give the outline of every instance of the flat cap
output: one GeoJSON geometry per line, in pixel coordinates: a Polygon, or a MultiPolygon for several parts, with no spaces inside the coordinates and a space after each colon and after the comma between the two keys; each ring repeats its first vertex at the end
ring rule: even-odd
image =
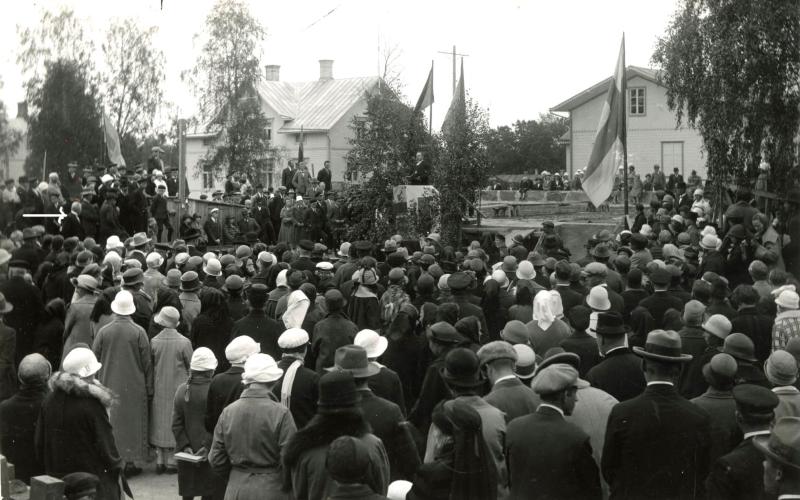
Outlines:
{"type": "Polygon", "coordinates": [[[467,340],[450,324],[441,320],[440,322],[435,323],[429,327],[429,335],[432,340],[438,343],[452,345],[459,344],[467,340]]]}
{"type": "Polygon", "coordinates": [[[496,360],[503,359],[511,360],[516,363],[518,356],[511,344],[505,341],[499,340],[501,341],[492,341],[482,346],[477,353],[481,364],[491,363],[496,360]]]}
{"type": "Polygon", "coordinates": [[[282,349],[295,349],[309,343],[309,335],[303,328],[291,328],[284,331],[278,338],[278,346],[282,349]]]}
{"type": "Polygon", "coordinates": [[[670,271],[665,268],[658,267],[652,272],[650,277],[652,282],[657,285],[667,285],[671,282],[672,274],[670,271]]]}
{"type": "Polygon", "coordinates": [[[533,380],[532,389],[538,394],[549,394],[559,392],[571,387],[576,387],[578,379],[578,371],[572,366],[565,364],[553,364],[540,371],[533,380]]]}
{"type": "Polygon", "coordinates": [[[472,281],[472,277],[464,272],[457,272],[452,274],[451,274],[447,280],[447,284],[450,290],[462,290],[467,289],[470,285],[472,281]]]}
{"type": "Polygon", "coordinates": [[[769,389],[755,384],[739,384],[734,387],[732,393],[738,410],[742,413],[752,415],[765,415],[772,414],[774,410],[779,404],[779,399],[776,394],[769,389]]]}

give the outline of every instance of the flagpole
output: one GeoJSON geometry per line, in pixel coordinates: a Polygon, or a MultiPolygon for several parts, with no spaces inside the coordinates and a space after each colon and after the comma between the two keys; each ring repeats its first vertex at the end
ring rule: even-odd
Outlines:
{"type": "Polygon", "coordinates": [[[625,35],[623,31],[622,42],[623,51],[622,58],[622,62],[623,76],[621,84],[621,97],[623,106],[622,115],[623,122],[624,140],[622,141],[623,149],[623,172],[624,206],[624,219],[623,228],[628,229],[629,200],[628,195],[628,170],[627,147],[627,106],[626,102],[627,96],[627,80],[625,60],[625,35]]]}

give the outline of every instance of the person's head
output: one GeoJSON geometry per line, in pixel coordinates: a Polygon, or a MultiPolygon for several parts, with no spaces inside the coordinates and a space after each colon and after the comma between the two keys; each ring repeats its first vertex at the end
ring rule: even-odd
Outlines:
{"type": "Polygon", "coordinates": [[[768,381],[775,387],[790,386],[796,382],[798,373],[798,365],[793,355],[784,350],[775,350],[770,355],[764,365],[764,373],[768,381]]]}
{"type": "Polygon", "coordinates": [[[735,386],[735,376],[738,370],[738,366],[735,359],[728,354],[722,353],[718,353],[711,358],[711,360],[702,367],[703,376],[707,384],[714,389],[720,391],[729,391],[735,386]]]}
{"type": "Polygon", "coordinates": [[[84,379],[92,380],[97,372],[103,366],[98,361],[92,350],[87,347],[78,346],[71,349],[65,356],[62,362],[62,371],[71,375],[84,379]]]}
{"type": "Polygon", "coordinates": [[[250,356],[256,353],[260,352],[260,346],[252,337],[245,335],[235,337],[235,338],[229,342],[225,349],[225,355],[228,361],[233,365],[243,365],[250,356]]]}
{"type": "Polygon", "coordinates": [[[482,383],[480,378],[479,359],[476,353],[468,348],[460,347],[456,347],[448,352],[445,358],[445,363],[441,373],[442,377],[452,392],[457,395],[468,394],[474,394],[482,383]]]}
{"type": "Polygon", "coordinates": [[[794,417],[784,417],[777,421],[769,435],[757,436],[753,438],[753,445],[764,455],[763,470],[764,491],[774,496],[782,494],[797,494],[800,490],[800,418],[794,417]]]}
{"type": "Polygon", "coordinates": [[[254,311],[259,311],[264,309],[268,296],[268,291],[267,286],[261,283],[255,283],[247,288],[246,295],[248,307],[254,311]]]}
{"type": "Polygon", "coordinates": [[[284,370],[278,367],[274,359],[267,354],[261,353],[253,353],[244,363],[244,371],[242,374],[242,383],[247,386],[253,384],[262,385],[270,388],[283,376],[284,370]]]}
{"type": "Polygon", "coordinates": [[[788,289],[781,291],[775,301],[778,313],[782,313],[788,311],[795,311],[800,309],[800,298],[797,292],[788,289]]]}
{"type": "Polygon", "coordinates": [[[574,367],[568,364],[561,363],[557,363],[545,367],[535,375],[532,384],[532,388],[540,397],[543,403],[551,404],[563,410],[565,415],[570,416],[573,411],[578,398],[577,394],[578,372],[574,367]]]}
{"type": "Polygon", "coordinates": [[[680,375],[683,364],[691,360],[692,356],[683,353],[681,349],[681,337],[676,331],[656,329],[648,334],[644,348],[634,346],[634,353],[643,358],[643,369],[647,381],[666,381],[675,383],[680,375]]]}
{"type": "Polygon", "coordinates": [[[330,161],[327,160],[323,162],[323,167],[327,169],[330,169],[330,161]]]}
{"type": "Polygon", "coordinates": [[[779,403],[778,396],[771,390],[759,385],[751,384],[740,384],[733,387],[732,392],[736,407],[736,418],[739,426],[743,433],[752,431],[763,430],[767,430],[774,424],[774,411],[779,403]]]}
{"type": "Polygon", "coordinates": [[[418,162],[423,161],[424,156],[422,152],[420,151],[418,151],[415,156],[416,161],[418,162]]]}
{"type": "Polygon", "coordinates": [[[482,346],[478,351],[478,357],[481,365],[485,371],[486,375],[493,385],[499,378],[514,375],[518,356],[512,345],[505,341],[501,340],[490,342],[482,346]]]}
{"type": "Polygon", "coordinates": [[[785,271],[778,269],[773,269],[769,274],[769,282],[772,286],[776,287],[780,287],[786,284],[788,280],[788,275],[785,271]]]}
{"type": "Polygon", "coordinates": [[[608,270],[606,265],[600,262],[593,262],[588,264],[587,264],[582,273],[586,286],[590,288],[605,284],[608,270]]]}
{"type": "Polygon", "coordinates": [[[682,318],[685,325],[687,326],[698,327],[702,325],[704,319],[706,307],[703,303],[697,300],[691,300],[685,304],[682,318]]]}
{"type": "Polygon", "coordinates": [[[766,264],[760,260],[753,260],[748,267],[748,271],[751,277],[754,282],[766,280],[768,277],[768,269],[766,264]]]}
{"type": "Polygon", "coordinates": [[[20,363],[17,372],[17,376],[22,388],[31,387],[40,387],[45,385],[51,374],[52,369],[51,365],[44,356],[38,353],[33,353],[25,356],[20,363]]]}
{"type": "Polygon", "coordinates": [[[725,316],[721,314],[714,314],[707,319],[702,325],[706,342],[711,347],[717,347],[722,346],[725,340],[730,334],[732,329],[732,325],[729,319],[725,316]]]}
{"type": "Polygon", "coordinates": [[[100,483],[100,478],[93,474],[85,472],[74,472],[63,476],[62,481],[64,484],[64,500],[94,500],[97,496],[97,490],[100,483]]]}

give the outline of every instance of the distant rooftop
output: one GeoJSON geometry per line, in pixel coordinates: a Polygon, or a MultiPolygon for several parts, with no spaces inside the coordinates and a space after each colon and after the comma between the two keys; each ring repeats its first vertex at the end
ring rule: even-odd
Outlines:
{"type": "MultiPolygon", "coordinates": [[[[566,100],[551,108],[550,111],[557,112],[568,112],[599,96],[604,95],[608,90],[608,86],[611,80],[611,76],[566,100]]],[[[635,77],[640,77],[659,85],[662,85],[658,74],[658,70],[636,66],[627,66],[626,71],[626,76],[628,80],[635,77]]]]}

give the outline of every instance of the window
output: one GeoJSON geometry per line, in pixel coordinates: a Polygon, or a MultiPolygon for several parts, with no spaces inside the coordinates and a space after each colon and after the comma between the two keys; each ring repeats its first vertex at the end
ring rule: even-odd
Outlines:
{"type": "Polygon", "coordinates": [[[214,143],[215,139],[215,137],[211,136],[213,137],[204,137],[202,140],[203,146],[210,146],[214,143]]]}
{"type": "Polygon", "coordinates": [[[366,131],[366,117],[355,117],[355,134],[357,139],[363,139],[366,131]]]}
{"type": "Polygon", "coordinates": [[[205,190],[214,188],[214,174],[213,167],[204,162],[201,162],[202,174],[203,189],[205,190]]]}
{"type": "Polygon", "coordinates": [[[646,105],[645,102],[646,90],[643,86],[639,88],[633,88],[629,89],[629,114],[633,116],[645,116],[646,105]]]}
{"type": "Polygon", "coordinates": [[[677,168],[682,175],[684,175],[683,152],[683,142],[661,142],[661,161],[662,171],[667,177],[672,173],[674,168],[677,168]]]}
{"type": "Polygon", "coordinates": [[[266,131],[267,139],[271,141],[272,139],[272,132],[273,120],[267,120],[267,126],[266,131]]]}

